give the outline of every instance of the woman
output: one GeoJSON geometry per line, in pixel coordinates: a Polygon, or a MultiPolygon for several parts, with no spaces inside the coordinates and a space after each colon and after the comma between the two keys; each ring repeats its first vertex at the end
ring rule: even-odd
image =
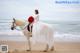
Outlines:
{"type": "Polygon", "coordinates": [[[34,22],[40,21],[39,20],[39,12],[36,8],[34,16],[34,22]]]}
{"type": "Polygon", "coordinates": [[[30,16],[28,19],[29,24],[28,25],[28,30],[31,34],[32,32],[33,23],[39,21],[39,13],[37,9],[35,9],[35,13],[34,16],[30,16]]]}

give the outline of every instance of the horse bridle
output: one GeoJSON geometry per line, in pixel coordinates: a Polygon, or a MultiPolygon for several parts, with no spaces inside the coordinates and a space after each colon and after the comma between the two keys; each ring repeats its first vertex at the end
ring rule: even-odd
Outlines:
{"type": "Polygon", "coordinates": [[[12,27],[11,25],[11,30],[14,30],[15,28],[15,24],[14,26],[15,20],[15,18],[13,18],[12,27]]]}

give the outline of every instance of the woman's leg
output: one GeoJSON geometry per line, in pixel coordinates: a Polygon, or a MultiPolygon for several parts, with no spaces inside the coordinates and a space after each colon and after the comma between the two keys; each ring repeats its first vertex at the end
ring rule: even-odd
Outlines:
{"type": "Polygon", "coordinates": [[[27,26],[27,29],[30,33],[30,22],[27,26]]]}
{"type": "Polygon", "coordinates": [[[33,28],[32,22],[29,27],[30,29],[31,34],[32,32],[32,26],[33,28]]]}

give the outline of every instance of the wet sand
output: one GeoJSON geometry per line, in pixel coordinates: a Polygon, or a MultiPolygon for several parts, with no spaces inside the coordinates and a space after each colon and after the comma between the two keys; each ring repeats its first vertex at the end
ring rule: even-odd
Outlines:
{"type": "Polygon", "coordinates": [[[53,48],[56,50],[52,51],[45,52],[35,51],[18,51],[8,52],[11,53],[80,53],[80,43],[56,43],[55,47],[53,48]]]}
{"type": "MultiPolygon", "coordinates": [[[[36,50],[37,51],[13,50],[13,51],[10,51],[8,53],[80,53],[80,43],[79,42],[56,42],[54,43],[54,51],[42,52],[42,51],[36,50]]],[[[10,44],[13,44],[14,46],[16,46],[20,48],[22,47],[25,45],[23,43],[22,44],[19,43],[19,45],[15,45],[15,44],[11,43],[10,44]],[[21,45],[23,45],[21,46],[21,45]]],[[[37,46],[37,49],[39,48],[42,48],[42,47],[39,47],[37,46]]],[[[44,47],[43,48],[44,48],[44,47]]]]}
{"type": "Polygon", "coordinates": [[[55,50],[55,52],[53,53],[80,53],[80,43],[78,42],[55,42],[54,46],[55,50]]]}

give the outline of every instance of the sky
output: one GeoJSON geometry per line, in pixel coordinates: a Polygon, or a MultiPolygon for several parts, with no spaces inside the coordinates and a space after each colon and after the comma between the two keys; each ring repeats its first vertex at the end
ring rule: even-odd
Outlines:
{"type": "MultiPolygon", "coordinates": [[[[13,17],[21,19],[26,19],[30,16],[34,14],[34,10],[37,9],[39,9],[40,15],[40,20],[48,20],[52,21],[50,20],[55,21],[80,21],[80,4],[58,4],[54,2],[57,1],[62,1],[60,0],[0,0],[0,19],[4,19],[2,18],[7,19],[12,19],[13,17]]],[[[71,1],[78,1],[76,0],[68,0],[71,1]]]]}

